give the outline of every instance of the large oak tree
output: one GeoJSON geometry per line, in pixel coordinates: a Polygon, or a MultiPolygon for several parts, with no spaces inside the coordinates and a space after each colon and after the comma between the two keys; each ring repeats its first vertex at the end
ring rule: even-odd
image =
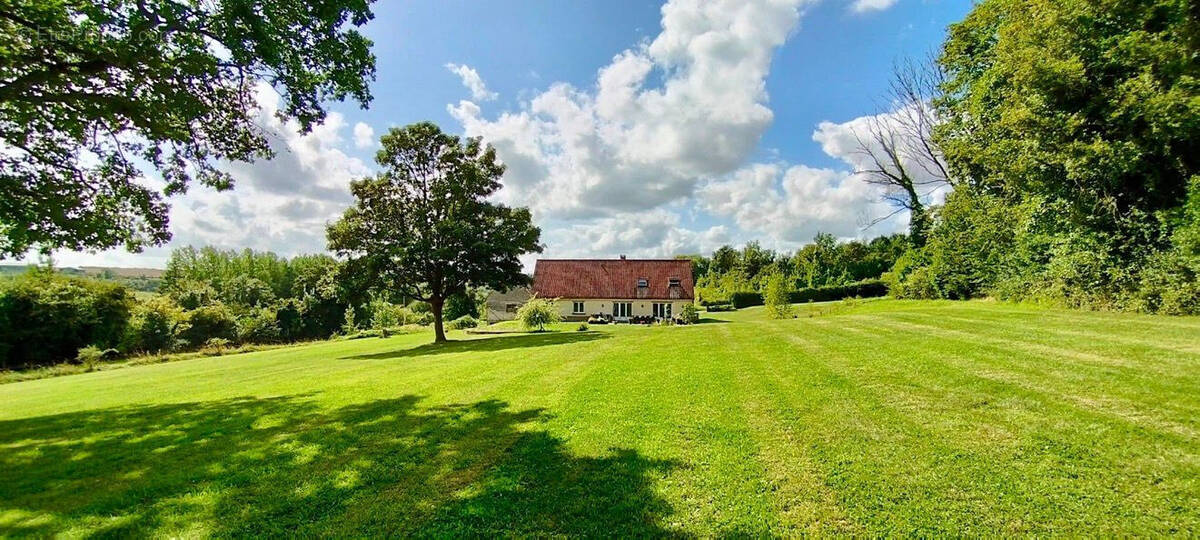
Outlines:
{"type": "Polygon", "coordinates": [[[352,99],[364,107],[371,99],[367,84],[375,75],[370,41],[355,30],[373,17],[366,0],[0,0],[0,235],[0,257],[24,255],[30,248],[102,249],[123,245],[132,251],[169,241],[167,196],[184,192],[193,181],[220,190],[232,187],[232,177],[218,166],[223,162],[269,158],[272,154],[263,129],[256,122],[256,85],[266,82],[282,95],[279,117],[296,120],[305,132],[325,118],[324,101],[352,99]],[[161,182],[144,177],[151,169],[161,175],[161,182]]]}
{"type": "Polygon", "coordinates": [[[499,189],[504,166],[498,162],[493,148],[476,139],[464,140],[444,133],[434,124],[425,122],[391,130],[381,138],[382,148],[375,157],[384,172],[351,183],[351,190],[357,201],[328,231],[329,248],[347,259],[348,268],[368,277],[376,287],[430,303],[434,317],[436,342],[444,342],[443,309],[446,298],[474,286],[502,290],[528,282],[518,257],[528,252],[541,252],[540,230],[533,226],[529,209],[507,207],[487,200],[499,189]]]}

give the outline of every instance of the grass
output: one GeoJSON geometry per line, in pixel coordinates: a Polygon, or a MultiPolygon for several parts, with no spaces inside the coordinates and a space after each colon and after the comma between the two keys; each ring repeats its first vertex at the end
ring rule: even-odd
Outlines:
{"type": "Polygon", "coordinates": [[[593,326],[591,331],[492,335],[451,334],[455,342],[433,347],[426,335],[333,342],[0,385],[0,535],[309,536],[458,536],[555,534],[572,536],[963,535],[1198,535],[1200,529],[1200,319],[1047,310],[994,303],[884,301],[800,306],[797,320],[767,321],[759,308],[715,315],[693,327],[593,326]]]}

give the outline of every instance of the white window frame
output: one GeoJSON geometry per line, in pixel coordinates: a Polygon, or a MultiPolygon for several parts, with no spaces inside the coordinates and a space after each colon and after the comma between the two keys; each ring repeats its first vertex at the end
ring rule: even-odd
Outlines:
{"type": "Polygon", "coordinates": [[[586,311],[585,302],[581,301],[573,301],[572,314],[584,314],[586,311]]]}
{"type": "Polygon", "coordinates": [[[673,315],[673,304],[668,302],[657,302],[652,304],[652,313],[654,317],[664,319],[670,319],[673,315]]]}
{"type": "Polygon", "coordinates": [[[630,318],[632,315],[632,302],[614,302],[612,312],[614,318],[630,318]]]}

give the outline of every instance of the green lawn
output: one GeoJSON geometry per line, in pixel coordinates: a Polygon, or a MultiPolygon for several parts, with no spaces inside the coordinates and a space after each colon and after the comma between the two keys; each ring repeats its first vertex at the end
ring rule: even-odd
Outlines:
{"type": "Polygon", "coordinates": [[[1050,534],[1200,534],[1200,319],[1041,310],[1004,304],[878,301],[852,305],[806,306],[797,320],[765,321],[760,309],[735,312],[693,327],[593,327],[592,331],[490,336],[451,335],[459,342],[432,347],[427,334],[337,342],[0,385],[0,534],[209,536],[282,535],[402,535],[447,536],[543,533],[598,536],[785,535],[816,533],[951,535],[1050,534]]]}

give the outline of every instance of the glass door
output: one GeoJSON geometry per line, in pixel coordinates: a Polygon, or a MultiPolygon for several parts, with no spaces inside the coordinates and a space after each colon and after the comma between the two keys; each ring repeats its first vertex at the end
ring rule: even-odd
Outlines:
{"type": "Polygon", "coordinates": [[[614,318],[629,318],[631,311],[631,303],[613,302],[613,314],[614,318]]]}

